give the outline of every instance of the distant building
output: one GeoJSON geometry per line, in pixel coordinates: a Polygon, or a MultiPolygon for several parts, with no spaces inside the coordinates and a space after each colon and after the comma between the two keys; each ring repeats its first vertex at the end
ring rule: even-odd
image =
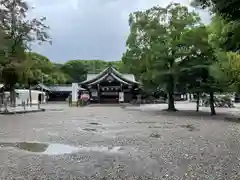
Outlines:
{"type": "MultiPolygon", "coordinates": [[[[33,89],[34,89],[46,92],[48,96],[48,100],[51,101],[65,101],[72,92],[72,84],[68,84],[54,85],[47,86],[42,84],[39,84],[33,87],[33,89]]],[[[84,89],[79,87],[79,91],[86,90],[84,89]]]]}
{"type": "Polygon", "coordinates": [[[111,66],[108,67],[98,74],[88,74],[86,80],[78,84],[89,92],[92,102],[105,103],[129,102],[134,99],[137,99],[137,95],[139,94],[139,89],[140,83],[136,81],[134,75],[132,74],[123,74],[119,72],[114,68],[111,66]]]}
{"type": "MultiPolygon", "coordinates": [[[[84,92],[88,92],[90,96],[91,102],[100,103],[110,103],[129,102],[133,100],[133,99],[137,99],[139,92],[140,83],[135,80],[135,76],[132,74],[123,74],[119,72],[111,66],[108,67],[101,72],[97,74],[88,74],[86,80],[82,82],[78,83],[78,89],[77,91],[78,97],[84,92]]],[[[33,89],[43,91],[48,95],[50,101],[65,101],[72,92],[73,89],[72,84],[62,85],[51,85],[47,86],[42,84],[39,84],[35,86],[34,85],[33,89]]]]}

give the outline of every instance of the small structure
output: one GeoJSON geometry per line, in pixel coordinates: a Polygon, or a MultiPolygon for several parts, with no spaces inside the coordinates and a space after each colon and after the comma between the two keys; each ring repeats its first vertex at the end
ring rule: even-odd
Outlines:
{"type": "MultiPolygon", "coordinates": [[[[67,84],[65,85],[58,85],[48,86],[50,90],[49,95],[49,101],[65,101],[69,96],[70,95],[72,94],[72,84],[67,84]]],[[[84,90],[86,90],[80,87],[79,87],[76,89],[77,93],[78,96],[79,92],[84,90]]]]}
{"type": "MultiPolygon", "coordinates": [[[[19,106],[17,105],[22,105],[23,102],[27,104],[28,103],[30,103],[30,94],[28,89],[15,89],[16,95],[16,105],[19,106]]],[[[31,94],[32,104],[39,104],[39,98],[40,96],[44,98],[42,98],[42,103],[45,103],[46,101],[46,97],[45,92],[40,91],[36,90],[31,90],[31,94]]],[[[6,91],[5,90],[4,95],[5,97],[9,97],[10,96],[10,92],[6,91]]]]}
{"type": "Polygon", "coordinates": [[[88,74],[86,80],[80,83],[80,86],[88,90],[90,95],[91,101],[91,102],[106,103],[130,102],[131,100],[136,99],[138,94],[139,94],[139,89],[140,83],[136,81],[134,75],[132,74],[122,74],[116,70],[116,69],[111,66],[107,67],[109,68],[104,69],[101,73],[97,74],[88,74]]]}
{"type": "MultiPolygon", "coordinates": [[[[35,89],[45,92],[47,94],[49,102],[50,101],[65,101],[69,96],[72,92],[72,84],[65,84],[55,85],[51,85],[47,86],[43,84],[38,84],[32,88],[35,89]]],[[[77,94],[79,91],[86,90],[84,89],[79,87],[77,90],[77,94]]]]}

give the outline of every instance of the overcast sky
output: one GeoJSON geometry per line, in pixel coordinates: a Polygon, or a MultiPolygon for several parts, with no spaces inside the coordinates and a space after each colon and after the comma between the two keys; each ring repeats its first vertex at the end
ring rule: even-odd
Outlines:
{"type": "MultiPolygon", "coordinates": [[[[91,59],[112,60],[120,60],[123,52],[125,51],[125,44],[129,33],[128,20],[129,13],[139,10],[149,8],[155,5],[165,6],[171,2],[179,2],[183,4],[188,5],[189,0],[110,0],[27,0],[31,6],[36,8],[31,12],[31,16],[39,17],[44,16],[47,18],[46,24],[51,28],[49,32],[53,42],[52,45],[33,46],[33,50],[46,56],[52,61],[61,63],[75,59],[82,59],[87,60],[91,59]]],[[[201,17],[205,22],[209,21],[209,15],[205,12],[200,12],[201,17]]]]}

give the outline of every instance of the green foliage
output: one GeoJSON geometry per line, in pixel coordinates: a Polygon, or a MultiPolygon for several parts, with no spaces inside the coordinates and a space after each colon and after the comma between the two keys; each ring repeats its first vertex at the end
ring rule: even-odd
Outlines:
{"type": "Polygon", "coordinates": [[[62,65],[62,67],[60,69],[63,73],[68,74],[71,79],[72,82],[80,82],[84,80],[85,80],[87,72],[86,66],[85,66],[84,62],[83,62],[80,60],[72,60],[62,65]]]}
{"type": "Polygon", "coordinates": [[[80,82],[86,79],[86,75],[89,73],[99,73],[109,66],[111,65],[111,66],[115,67],[118,71],[122,72],[126,72],[126,71],[122,62],[123,61],[112,61],[94,60],[71,60],[65,63],[66,64],[60,65],[58,63],[58,67],[60,67],[60,70],[71,78],[71,82],[80,82]]]}
{"type": "Polygon", "coordinates": [[[123,61],[126,67],[128,66],[130,71],[134,72],[140,78],[146,88],[152,87],[156,89],[160,86],[168,92],[169,109],[174,110],[174,105],[173,96],[178,78],[181,73],[182,65],[196,53],[198,49],[195,48],[196,40],[198,37],[197,32],[193,32],[192,29],[201,26],[200,17],[194,12],[189,12],[187,7],[175,3],[168,5],[165,9],[157,6],[145,11],[136,12],[130,15],[129,22],[131,32],[127,41],[127,50],[123,57],[123,61]]]}
{"type": "Polygon", "coordinates": [[[217,54],[218,60],[211,68],[211,72],[212,74],[215,78],[217,80],[225,87],[225,91],[236,91],[239,89],[240,85],[240,54],[232,52],[218,52],[217,54]]]}
{"type": "Polygon", "coordinates": [[[183,39],[187,46],[186,51],[188,55],[184,58],[182,62],[179,64],[181,68],[181,73],[179,81],[180,82],[184,83],[186,85],[186,89],[187,91],[196,92],[200,92],[219,91],[219,86],[209,72],[209,68],[216,60],[215,56],[214,51],[208,41],[208,32],[206,27],[204,26],[200,26],[185,32],[183,39]]]}
{"type": "Polygon", "coordinates": [[[65,83],[70,80],[68,76],[68,75],[65,74],[57,67],[46,57],[36,53],[29,53],[27,54],[28,64],[28,70],[25,71],[26,75],[27,73],[26,78],[28,83],[33,84],[39,83],[43,81],[46,84],[58,84],[65,83]]]}
{"type": "Polygon", "coordinates": [[[221,84],[225,91],[235,91],[239,89],[240,85],[239,80],[239,75],[240,70],[239,61],[240,60],[238,52],[240,48],[240,37],[239,35],[240,25],[238,21],[228,21],[224,19],[217,15],[215,15],[212,20],[211,24],[209,26],[209,41],[214,49],[217,60],[215,64],[211,66],[211,72],[212,76],[216,79],[219,84],[221,84]]]}
{"type": "Polygon", "coordinates": [[[2,74],[2,79],[6,86],[11,90],[13,89],[16,83],[23,82],[27,79],[32,79],[32,73],[27,72],[30,68],[26,66],[28,66],[26,54],[26,50],[29,49],[29,46],[33,41],[38,42],[43,42],[48,41],[49,38],[45,30],[49,28],[43,24],[44,18],[39,20],[34,18],[32,19],[26,19],[26,15],[29,10],[29,8],[26,2],[22,0],[0,0],[0,11],[1,15],[0,20],[1,37],[4,41],[1,42],[1,49],[0,47],[1,55],[0,61],[2,74]],[[30,78],[26,78],[27,75],[31,76],[30,78]]]}
{"type": "Polygon", "coordinates": [[[218,49],[224,51],[239,51],[240,49],[240,33],[239,35],[240,27],[240,21],[227,21],[217,15],[215,15],[212,19],[212,21],[209,27],[209,40],[212,45],[215,49],[218,49]]]}
{"type": "Polygon", "coordinates": [[[193,6],[198,7],[206,8],[210,9],[213,13],[217,13],[221,15],[222,17],[227,18],[233,20],[240,20],[239,10],[240,8],[240,4],[239,0],[193,0],[192,3],[193,6]]]}

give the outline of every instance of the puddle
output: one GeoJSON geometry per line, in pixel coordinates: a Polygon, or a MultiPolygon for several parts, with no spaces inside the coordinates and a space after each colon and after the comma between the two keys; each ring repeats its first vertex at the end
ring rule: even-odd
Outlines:
{"type": "Polygon", "coordinates": [[[56,144],[50,144],[44,152],[41,153],[43,154],[50,155],[54,155],[69,154],[74,153],[80,150],[79,149],[78,147],[68,146],[70,145],[56,144]]]}
{"type": "Polygon", "coordinates": [[[38,143],[21,142],[17,142],[15,143],[0,143],[0,148],[7,148],[11,147],[26,151],[35,153],[39,153],[49,155],[55,155],[68,154],[73,153],[79,150],[77,147],[69,146],[70,145],[56,144],[38,143]]]}
{"type": "Polygon", "coordinates": [[[89,128],[85,128],[81,130],[88,131],[94,131],[94,132],[98,130],[90,128],[89,128]]]}
{"type": "Polygon", "coordinates": [[[47,149],[48,145],[49,144],[39,143],[31,143],[21,142],[18,142],[14,143],[0,143],[0,146],[1,148],[12,147],[20,149],[31,152],[43,152],[47,149]]]}
{"type": "Polygon", "coordinates": [[[46,155],[57,155],[70,154],[82,151],[83,152],[92,152],[111,153],[120,153],[123,148],[119,146],[109,147],[104,146],[86,147],[82,146],[78,147],[70,146],[71,145],[57,144],[38,143],[22,142],[18,142],[14,143],[9,142],[5,143],[0,143],[0,148],[15,148],[29,152],[41,154],[46,155]]]}
{"type": "Polygon", "coordinates": [[[145,121],[139,121],[135,123],[139,124],[155,124],[157,122],[145,121]]]}
{"type": "Polygon", "coordinates": [[[95,125],[101,125],[99,123],[95,123],[93,122],[88,124],[95,125]]]}
{"type": "Polygon", "coordinates": [[[46,111],[53,112],[63,112],[64,109],[49,109],[46,111]]]}
{"type": "Polygon", "coordinates": [[[160,126],[150,126],[147,128],[163,128],[160,126]]]}
{"type": "Polygon", "coordinates": [[[192,125],[190,124],[186,125],[180,125],[180,127],[188,129],[188,131],[199,131],[199,129],[198,129],[192,125]]]}
{"type": "Polygon", "coordinates": [[[156,138],[161,138],[161,135],[157,133],[153,133],[149,135],[151,136],[149,137],[156,138]]]}

